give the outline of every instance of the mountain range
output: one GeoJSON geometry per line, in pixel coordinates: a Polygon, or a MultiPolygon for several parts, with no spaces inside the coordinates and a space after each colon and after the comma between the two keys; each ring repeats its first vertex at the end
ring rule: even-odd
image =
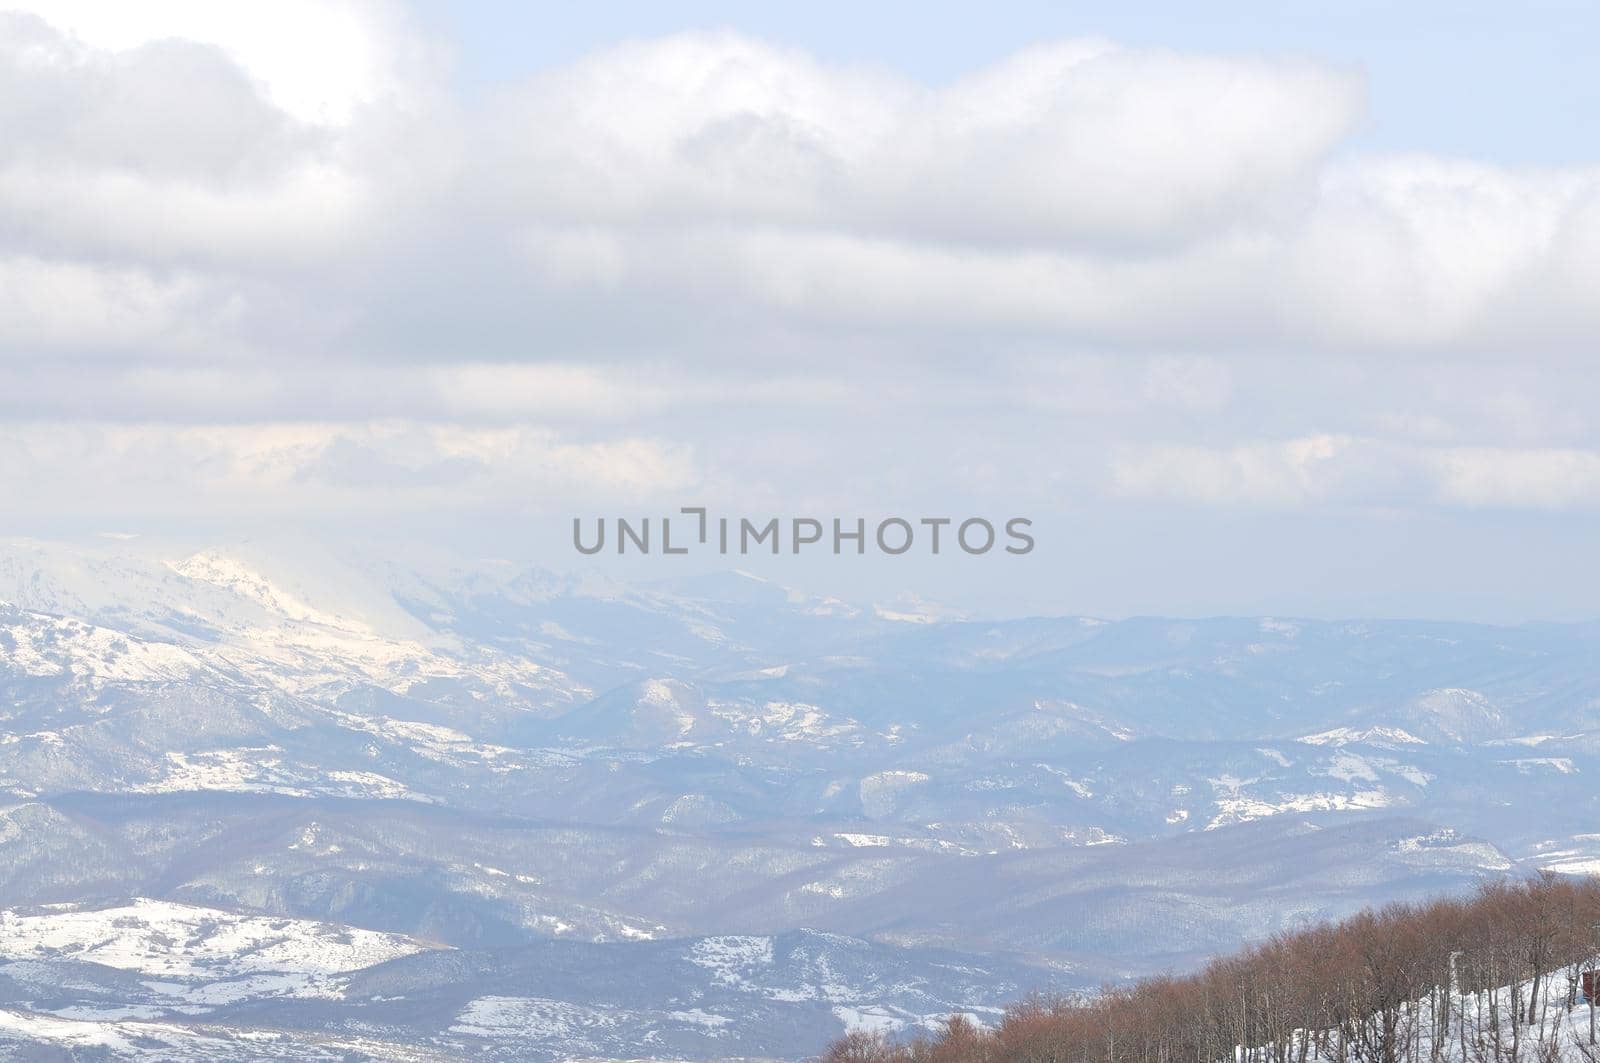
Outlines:
{"type": "Polygon", "coordinates": [[[1069,992],[1194,963],[1239,943],[1389,899],[1425,897],[1527,869],[1600,870],[1593,775],[1600,770],[1600,624],[1494,626],[1430,621],[1043,617],[982,621],[808,594],[737,571],[639,586],[491,561],[280,555],[247,547],[192,550],[16,541],[0,547],[0,1040],[69,1058],[312,1059],[803,1058],[847,1028],[911,1030],[959,1010],[982,1020],[1030,991],[1069,992]]]}

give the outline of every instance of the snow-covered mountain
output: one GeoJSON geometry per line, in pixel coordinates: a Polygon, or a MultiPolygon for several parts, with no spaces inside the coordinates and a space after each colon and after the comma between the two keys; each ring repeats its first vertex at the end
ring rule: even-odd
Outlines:
{"type": "Polygon", "coordinates": [[[0,548],[0,1006],[0,1036],[66,1045],[168,1044],[173,1058],[226,1058],[259,1033],[260,1051],[450,1059],[466,1043],[507,1057],[806,1055],[849,1024],[915,1023],[953,1008],[979,1013],[1034,986],[1071,987],[1185,963],[1253,936],[1393,897],[1416,897],[1522,867],[1600,868],[1592,774],[1600,768],[1600,627],[1244,619],[1106,621],[1069,616],[980,623],[804,595],[741,573],[641,588],[563,577],[498,562],[395,563],[222,549],[164,552],[18,542],[0,548]],[[731,935],[784,960],[738,987],[684,957],[731,935]],[[641,971],[638,994],[609,996],[600,989],[615,970],[641,971]],[[382,980],[418,985],[393,1007],[382,980]]]}

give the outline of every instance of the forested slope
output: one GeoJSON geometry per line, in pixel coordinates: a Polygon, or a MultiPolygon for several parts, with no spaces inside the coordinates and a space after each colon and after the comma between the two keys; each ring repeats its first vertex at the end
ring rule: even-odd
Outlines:
{"type": "Polygon", "coordinates": [[[863,1031],[842,1038],[825,1057],[827,1063],[1046,1061],[1057,1063],[1157,1063],[1230,1060],[1266,1063],[1402,1063],[1455,1060],[1471,1063],[1600,1059],[1591,1038],[1590,1009],[1583,995],[1583,972],[1595,968],[1600,932],[1600,881],[1546,874],[1531,879],[1488,883],[1469,898],[1387,906],[1340,922],[1282,934],[1240,953],[1216,959],[1191,976],[1152,978],[1083,998],[1033,999],[1015,1005],[997,1026],[985,1030],[956,1015],[935,1035],[898,1043],[863,1031]]]}

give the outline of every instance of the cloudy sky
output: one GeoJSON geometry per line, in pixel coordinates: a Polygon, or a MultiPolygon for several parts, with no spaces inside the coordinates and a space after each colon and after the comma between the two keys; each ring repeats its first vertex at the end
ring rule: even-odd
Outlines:
{"type": "MultiPolygon", "coordinates": [[[[1600,337],[1600,81],[1584,53],[1600,24],[1577,3],[1477,11],[1461,5],[1295,4],[1153,4],[817,5],[760,13],[732,3],[538,5],[40,0],[0,16],[0,529],[9,535],[266,538],[285,530],[350,543],[414,541],[573,568],[615,566],[573,555],[572,515],[648,515],[696,504],[747,516],[1031,516],[1040,534],[1032,556],[747,564],[820,590],[917,596],[981,613],[1281,613],[1523,619],[1600,615],[1596,342],[1600,337]]],[[[629,575],[667,574],[661,558],[629,575]]]]}

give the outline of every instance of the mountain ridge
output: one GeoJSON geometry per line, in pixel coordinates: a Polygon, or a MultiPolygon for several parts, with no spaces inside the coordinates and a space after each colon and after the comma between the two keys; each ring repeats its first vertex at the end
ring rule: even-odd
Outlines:
{"type": "MultiPolygon", "coordinates": [[[[918,1024],[946,1011],[996,1006],[970,982],[944,978],[916,1008],[862,991],[838,1006],[737,996],[715,1022],[683,992],[715,993],[716,974],[688,965],[634,1002],[585,999],[594,972],[677,941],[831,933],[897,970],[936,961],[1006,970],[1005,984],[1081,988],[1198,961],[1243,941],[1396,898],[1415,899],[1542,866],[1600,867],[1587,774],[1600,770],[1600,630],[1591,625],[1493,626],[1415,621],[1042,618],[905,622],[740,575],[639,589],[494,565],[410,569],[368,558],[318,580],[272,574],[219,550],[151,560],[126,551],[0,546],[0,707],[0,911],[63,903],[199,905],[235,919],[289,919],[413,937],[481,957],[425,1027],[395,1026],[428,1052],[467,1037],[485,1051],[602,1054],[659,1042],[678,1053],[804,1056],[850,1025],[918,1024]],[[515,951],[570,950],[569,983],[521,996],[491,976],[515,951]],[[763,1023],[783,1036],[766,1043],[731,1031],[763,1023]],[[513,1027],[544,1029],[534,1048],[513,1027]]],[[[287,1037],[352,1037],[363,1006],[390,1015],[382,1000],[305,1018],[305,1005],[264,997],[236,1014],[149,1019],[225,1026],[244,1016],[287,1037]]],[[[74,1007],[155,1006],[114,979],[93,998],[36,1012],[76,1023],[74,1007]]],[[[29,1010],[38,993],[16,978],[0,1006],[29,1010]]],[[[0,973],[38,957],[0,955],[0,973]]]]}

